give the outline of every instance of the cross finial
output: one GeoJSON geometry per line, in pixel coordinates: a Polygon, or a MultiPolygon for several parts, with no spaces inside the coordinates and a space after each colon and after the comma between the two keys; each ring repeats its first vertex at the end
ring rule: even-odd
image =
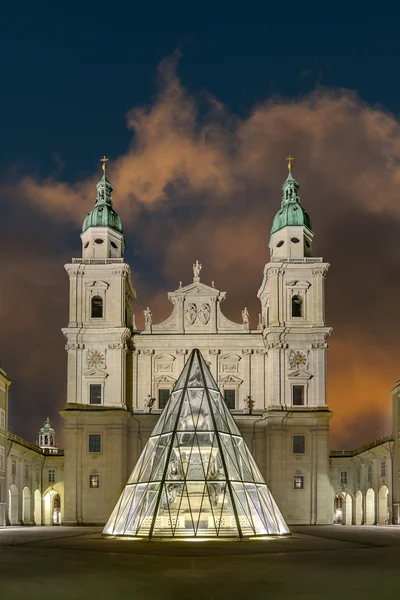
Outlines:
{"type": "Polygon", "coordinates": [[[288,162],[288,170],[291,171],[292,167],[292,162],[294,159],[290,154],[289,155],[286,159],[288,162]]]}
{"type": "Polygon", "coordinates": [[[100,160],[102,163],[102,169],[105,173],[106,172],[107,166],[106,164],[109,159],[104,155],[100,160]]]}

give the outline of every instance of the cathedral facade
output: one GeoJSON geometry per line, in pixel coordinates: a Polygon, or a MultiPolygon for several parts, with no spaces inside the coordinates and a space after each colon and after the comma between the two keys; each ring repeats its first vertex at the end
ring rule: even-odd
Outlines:
{"type": "Polygon", "coordinates": [[[82,233],[82,255],[65,266],[70,282],[69,322],[64,331],[68,360],[67,404],[62,414],[65,425],[64,483],[65,489],[63,524],[105,524],[147,440],[192,349],[200,350],[286,521],[290,524],[329,524],[333,522],[333,491],[329,469],[329,422],[331,417],[326,398],[326,363],[327,339],[331,331],[325,322],[324,284],[329,265],[312,253],[313,235],[310,218],[300,203],[298,187],[289,162],[289,173],[283,185],[282,202],[273,222],[269,244],[270,258],[260,276],[260,314],[257,329],[250,329],[248,309],[243,307],[241,323],[232,322],[223,314],[222,304],[227,293],[201,280],[201,262],[193,263],[193,280],[168,294],[172,312],[164,322],[155,323],[149,306],[144,312],[145,328],[141,332],[136,328],[134,314],[135,292],[129,265],[124,262],[125,241],[121,221],[112,204],[112,189],[105,172],[97,185],[97,196],[94,207],[85,218],[82,233]]]}

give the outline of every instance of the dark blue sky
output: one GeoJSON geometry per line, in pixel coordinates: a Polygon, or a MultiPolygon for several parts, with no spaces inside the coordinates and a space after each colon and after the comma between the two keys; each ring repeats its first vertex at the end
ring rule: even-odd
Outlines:
{"type": "Polygon", "coordinates": [[[92,173],[99,156],[105,153],[113,157],[125,152],[131,137],[125,126],[125,114],[133,106],[150,104],[156,91],[156,68],[161,60],[179,48],[183,53],[178,70],[184,85],[194,94],[206,89],[240,116],[270,95],[296,97],[319,86],[342,87],[357,90],[362,99],[373,104],[378,103],[397,114],[400,92],[398,69],[398,24],[399,8],[375,7],[375,12],[366,12],[366,5],[321,3],[271,3],[201,3],[67,2],[57,3],[44,1],[37,3],[8,3],[3,6],[0,42],[2,64],[0,105],[2,120],[1,164],[6,171],[17,168],[43,176],[62,171],[62,178],[72,181],[92,173]]]}

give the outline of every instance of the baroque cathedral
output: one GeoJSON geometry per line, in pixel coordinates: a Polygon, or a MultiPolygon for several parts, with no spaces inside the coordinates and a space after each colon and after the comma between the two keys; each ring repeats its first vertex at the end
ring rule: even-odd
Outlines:
{"type": "MultiPolygon", "coordinates": [[[[394,475],[399,469],[398,425],[393,428],[397,433],[355,450],[330,452],[329,424],[333,414],[328,408],[326,392],[328,338],[332,330],[325,322],[324,285],[329,266],[322,258],[313,256],[313,233],[310,217],[299,200],[299,184],[293,176],[290,158],[281,203],[273,221],[269,243],[270,257],[259,280],[260,315],[257,329],[250,329],[248,309],[244,307],[240,324],[225,317],[221,307],[227,293],[201,280],[201,262],[193,263],[193,279],[167,295],[172,307],[169,318],[156,324],[149,306],[144,312],[145,330],[137,330],[133,310],[136,295],[129,265],[124,260],[125,240],[121,221],[112,204],[112,186],[107,178],[105,161],[93,209],[85,217],[82,230],[82,255],[64,266],[69,278],[69,323],[64,329],[68,364],[67,403],[61,414],[64,420],[64,451],[52,451],[31,443],[28,455],[19,451],[17,436],[8,433],[10,460],[2,462],[0,422],[0,525],[3,504],[3,523],[48,524],[54,522],[54,495],[59,496],[57,519],[66,525],[106,523],[194,347],[200,351],[249,450],[255,460],[287,524],[373,524],[399,523],[399,480],[394,475]],[[52,462],[40,481],[34,477],[36,454],[45,453],[52,462]],[[42,504],[32,501],[39,488],[42,504]],[[10,485],[18,490],[10,494],[10,485]]],[[[399,423],[398,401],[400,385],[393,390],[393,423],[399,423]]],[[[2,371],[0,379],[0,406],[10,383],[2,371]]]]}

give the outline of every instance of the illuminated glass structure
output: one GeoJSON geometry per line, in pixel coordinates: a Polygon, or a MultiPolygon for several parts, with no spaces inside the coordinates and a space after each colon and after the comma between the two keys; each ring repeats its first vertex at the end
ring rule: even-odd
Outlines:
{"type": "Polygon", "coordinates": [[[151,435],[103,532],[107,535],[147,538],[209,538],[224,537],[239,538],[259,536],[289,534],[289,530],[242,436],[239,431],[209,370],[199,350],[195,349],[191,354],[151,435]]]}

